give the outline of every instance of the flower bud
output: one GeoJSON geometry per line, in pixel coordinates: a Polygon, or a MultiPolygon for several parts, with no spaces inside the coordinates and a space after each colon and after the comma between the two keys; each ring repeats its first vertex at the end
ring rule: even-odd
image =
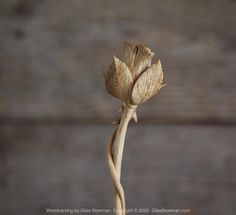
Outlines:
{"type": "Polygon", "coordinates": [[[154,55],[149,48],[139,45],[134,46],[126,42],[124,46],[123,62],[114,56],[113,61],[108,70],[105,76],[105,85],[108,92],[112,95],[124,101],[125,103],[133,105],[138,105],[144,102],[150,98],[158,92],[162,86],[163,80],[163,74],[161,64],[159,59],[155,64],[151,65],[151,61],[154,55]]]}

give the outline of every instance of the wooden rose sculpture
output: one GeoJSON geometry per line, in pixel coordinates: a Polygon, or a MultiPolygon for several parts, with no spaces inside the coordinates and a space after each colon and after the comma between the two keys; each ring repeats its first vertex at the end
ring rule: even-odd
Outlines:
{"type": "Polygon", "coordinates": [[[122,61],[113,56],[113,61],[105,75],[105,85],[108,92],[115,97],[119,98],[123,101],[122,110],[121,108],[122,114],[121,119],[117,122],[118,126],[114,131],[108,146],[108,151],[107,151],[109,167],[113,181],[115,192],[114,202],[115,200],[115,209],[114,207],[115,214],[124,215],[125,213],[125,198],[122,186],[120,182],[122,158],[125,138],[126,133],[129,122],[132,118],[137,122],[136,110],[138,105],[144,102],[156,94],[163,86],[163,74],[160,60],[153,64],[151,63],[154,53],[147,47],[140,45],[132,45],[126,42],[124,44],[124,52],[122,61]]]}

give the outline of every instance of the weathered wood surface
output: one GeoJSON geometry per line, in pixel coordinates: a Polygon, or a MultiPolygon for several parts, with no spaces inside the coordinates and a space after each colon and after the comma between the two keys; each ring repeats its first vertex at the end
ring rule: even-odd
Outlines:
{"type": "MultiPolygon", "coordinates": [[[[190,208],[193,214],[209,215],[218,214],[234,215],[236,208],[236,169],[235,165],[236,153],[235,147],[236,127],[182,126],[138,126],[134,125],[129,128],[125,149],[122,180],[126,191],[128,208],[138,207],[173,208],[190,208]]],[[[112,208],[112,186],[105,158],[105,147],[108,136],[111,131],[111,126],[20,126],[7,126],[0,126],[1,137],[0,188],[0,214],[42,214],[46,207],[57,208],[92,208],[112,208]]]]}
{"type": "Polygon", "coordinates": [[[143,43],[152,48],[162,60],[166,82],[170,85],[161,91],[159,96],[153,99],[143,107],[141,116],[174,119],[198,119],[235,120],[236,112],[236,69],[236,3],[232,1],[157,1],[153,0],[121,1],[109,1],[99,0],[95,1],[59,0],[41,1],[13,0],[1,2],[0,28],[1,32],[0,43],[0,117],[70,118],[93,117],[112,117],[118,102],[105,92],[102,73],[111,61],[112,53],[121,56],[121,48],[124,41],[143,43]]]}

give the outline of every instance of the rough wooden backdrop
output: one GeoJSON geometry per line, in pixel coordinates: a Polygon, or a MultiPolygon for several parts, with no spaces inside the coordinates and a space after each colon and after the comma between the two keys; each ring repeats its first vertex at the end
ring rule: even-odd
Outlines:
{"type": "Polygon", "coordinates": [[[105,158],[105,144],[112,130],[110,122],[118,116],[116,111],[120,102],[107,94],[104,87],[102,72],[106,70],[113,54],[121,57],[123,41],[142,43],[151,47],[163,64],[165,80],[168,84],[158,95],[138,109],[139,123],[131,126],[127,137],[122,178],[127,197],[127,207],[184,208],[191,208],[191,214],[212,215],[219,214],[234,215],[236,210],[236,46],[236,1],[232,0],[199,1],[187,0],[174,1],[142,0],[121,1],[107,0],[43,0],[5,0],[0,3],[0,213],[5,215],[20,214],[45,214],[45,208],[112,208],[112,187],[105,158]]]}

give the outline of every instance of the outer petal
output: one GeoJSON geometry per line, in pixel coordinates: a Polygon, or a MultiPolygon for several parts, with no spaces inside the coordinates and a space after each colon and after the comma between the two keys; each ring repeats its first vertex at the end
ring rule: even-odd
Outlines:
{"type": "Polygon", "coordinates": [[[137,50],[137,53],[135,57],[134,64],[131,70],[131,73],[134,80],[145,70],[151,66],[151,61],[154,55],[154,53],[148,48],[141,45],[137,45],[139,46],[136,46],[137,50]]]}
{"type": "Polygon", "coordinates": [[[137,50],[137,49],[138,48],[133,45],[127,42],[125,42],[123,48],[123,60],[126,65],[127,65],[130,70],[131,70],[134,64],[134,62],[137,50]]]}
{"type": "Polygon", "coordinates": [[[128,101],[131,89],[133,82],[131,74],[127,66],[117,58],[114,55],[113,60],[113,62],[110,67],[108,72],[105,76],[105,85],[108,92],[115,97],[117,97],[124,101],[128,101]]]}
{"type": "Polygon", "coordinates": [[[146,101],[147,100],[159,91],[160,88],[162,87],[163,75],[162,69],[160,61],[156,62],[158,63],[152,65],[151,68],[148,69],[142,73],[135,83],[133,87],[131,96],[132,102],[133,104],[137,105],[146,101]]]}

